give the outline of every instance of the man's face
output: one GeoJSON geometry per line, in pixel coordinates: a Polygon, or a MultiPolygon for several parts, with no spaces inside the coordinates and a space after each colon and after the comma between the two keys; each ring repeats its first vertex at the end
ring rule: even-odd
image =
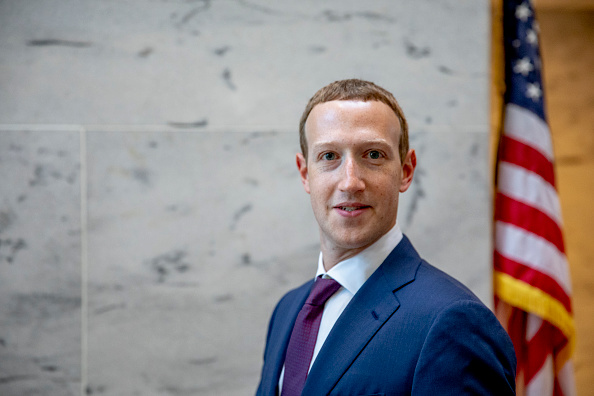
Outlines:
{"type": "Polygon", "coordinates": [[[308,159],[297,153],[297,163],[305,191],[310,194],[313,211],[320,228],[322,246],[344,257],[370,246],[393,227],[396,221],[399,193],[407,190],[412,181],[416,159],[414,150],[409,150],[403,165],[398,154],[400,123],[390,107],[380,101],[330,101],[315,106],[308,117],[305,127],[308,149],[308,159]]]}

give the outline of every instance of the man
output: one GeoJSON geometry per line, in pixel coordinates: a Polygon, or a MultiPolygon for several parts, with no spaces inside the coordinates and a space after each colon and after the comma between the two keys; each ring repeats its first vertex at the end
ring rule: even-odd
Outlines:
{"type": "Polygon", "coordinates": [[[310,194],[313,211],[319,225],[321,248],[316,278],[285,295],[274,310],[269,326],[261,380],[257,392],[258,396],[329,395],[513,395],[515,386],[515,355],[511,341],[489,309],[463,285],[421,259],[407,238],[403,236],[396,221],[399,195],[410,187],[416,165],[415,150],[409,150],[407,124],[400,107],[390,92],[372,83],[360,80],[336,81],[321,89],[310,100],[301,119],[300,127],[301,153],[297,154],[297,165],[305,191],[310,194]]]}

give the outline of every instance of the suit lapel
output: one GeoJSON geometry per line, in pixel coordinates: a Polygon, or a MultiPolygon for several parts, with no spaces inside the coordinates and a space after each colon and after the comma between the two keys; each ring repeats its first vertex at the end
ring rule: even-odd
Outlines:
{"type": "Polygon", "coordinates": [[[310,371],[302,394],[328,394],[380,328],[397,311],[400,303],[393,293],[413,281],[421,259],[405,236],[384,262],[363,285],[340,316],[330,333],[319,353],[310,371]]]}

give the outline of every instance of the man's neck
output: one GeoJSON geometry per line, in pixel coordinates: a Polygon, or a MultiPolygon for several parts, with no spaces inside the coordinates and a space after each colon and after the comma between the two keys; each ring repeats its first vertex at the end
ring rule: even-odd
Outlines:
{"type": "Polygon", "coordinates": [[[336,247],[330,248],[325,247],[322,242],[321,250],[323,257],[324,270],[329,271],[333,267],[339,263],[355,256],[373,244],[375,241],[370,244],[358,248],[352,249],[344,249],[336,247]]]}
{"type": "Polygon", "coordinates": [[[385,244],[387,242],[390,246],[390,250],[401,240],[402,236],[400,229],[396,222],[390,230],[378,238],[367,244],[356,248],[345,248],[324,239],[321,240],[321,250],[323,261],[323,266],[326,272],[341,262],[356,256],[377,243],[382,240],[381,244],[385,244]]]}

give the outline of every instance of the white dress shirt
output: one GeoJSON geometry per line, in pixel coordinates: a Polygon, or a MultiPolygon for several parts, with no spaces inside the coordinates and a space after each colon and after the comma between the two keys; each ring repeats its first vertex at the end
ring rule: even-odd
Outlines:
{"type": "MultiPolygon", "coordinates": [[[[326,301],[324,308],[312,359],[310,363],[310,369],[332,328],[343,311],[360,288],[383,262],[402,239],[403,235],[397,222],[394,227],[373,244],[358,254],[337,264],[328,271],[325,270],[323,263],[323,256],[320,252],[316,277],[331,278],[337,281],[342,287],[326,301]]],[[[284,377],[285,367],[283,366],[279,381],[279,391],[281,391],[284,377]]]]}

